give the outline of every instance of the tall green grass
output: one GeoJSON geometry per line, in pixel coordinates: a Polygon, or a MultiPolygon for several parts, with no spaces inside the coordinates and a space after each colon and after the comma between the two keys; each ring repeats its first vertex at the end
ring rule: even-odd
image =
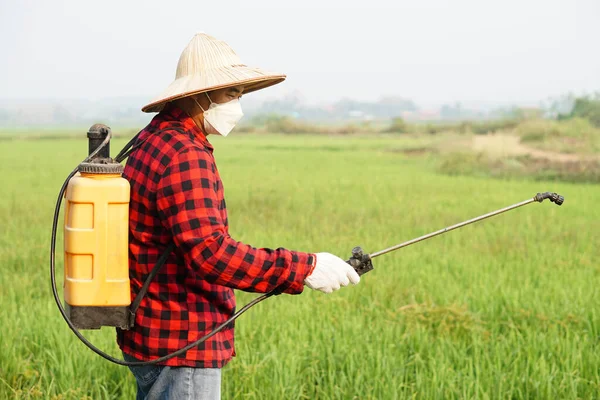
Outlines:
{"type": "MultiPolygon", "coordinates": [[[[232,237],[256,246],[283,247],[311,252],[328,251],[346,258],[356,244],[371,252],[530,197],[539,191],[555,190],[567,198],[562,208],[549,203],[531,205],[373,260],[376,269],[363,277],[359,285],[328,295],[307,290],[300,296],[279,296],[258,305],[237,321],[237,355],[223,373],[223,398],[268,399],[471,399],[593,399],[600,393],[599,305],[600,215],[597,205],[600,188],[594,185],[437,175],[433,159],[410,158],[393,151],[415,146],[414,139],[302,137],[236,135],[212,139],[227,197],[232,237]]],[[[0,142],[0,173],[3,185],[0,213],[0,399],[132,399],[136,384],[127,369],[104,361],[80,344],[60,317],[50,294],[48,252],[51,219],[58,188],[69,171],[86,155],[86,140],[0,142]]],[[[112,328],[86,333],[99,346],[118,356],[112,328]]],[[[244,304],[256,295],[238,292],[238,304],[244,304]]],[[[113,142],[113,152],[124,143],[124,139],[113,142]]]]}

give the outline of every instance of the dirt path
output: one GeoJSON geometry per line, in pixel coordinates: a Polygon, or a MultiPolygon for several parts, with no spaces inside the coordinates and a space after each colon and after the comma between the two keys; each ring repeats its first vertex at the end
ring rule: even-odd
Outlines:
{"type": "Polygon", "coordinates": [[[502,134],[488,134],[486,135],[478,135],[474,136],[471,145],[473,150],[486,153],[493,157],[502,157],[520,155],[529,155],[535,158],[541,158],[561,162],[573,162],[587,160],[598,160],[597,156],[563,153],[541,150],[529,147],[522,144],[518,136],[502,134]]]}

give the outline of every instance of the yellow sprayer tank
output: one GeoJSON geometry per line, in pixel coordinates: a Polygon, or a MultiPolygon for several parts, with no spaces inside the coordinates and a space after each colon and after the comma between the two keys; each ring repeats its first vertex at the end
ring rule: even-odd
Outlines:
{"type": "Polygon", "coordinates": [[[130,289],[128,259],[128,243],[130,186],[128,181],[121,176],[122,165],[114,162],[109,164],[93,163],[82,163],[77,174],[71,178],[67,187],[65,198],[66,202],[64,232],[65,267],[64,272],[64,297],[71,320],[80,328],[94,329],[104,325],[126,327],[127,311],[130,304],[130,289]]]}

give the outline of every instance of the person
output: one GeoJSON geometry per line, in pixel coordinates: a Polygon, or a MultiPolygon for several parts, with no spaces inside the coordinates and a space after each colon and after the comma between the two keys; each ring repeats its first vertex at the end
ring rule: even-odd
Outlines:
{"type": "MultiPolygon", "coordinates": [[[[140,146],[129,156],[123,175],[131,184],[130,219],[130,276],[132,296],[136,295],[161,254],[174,242],[175,248],[152,282],[137,312],[134,326],[129,330],[118,330],[117,340],[126,361],[147,361],[169,354],[202,337],[231,316],[236,308],[233,289],[264,293],[272,291],[288,294],[300,294],[305,286],[326,293],[359,282],[359,275],[343,260],[329,253],[309,253],[279,249],[257,248],[235,241],[229,234],[227,213],[223,187],[213,155],[213,147],[206,137],[212,134],[227,136],[242,116],[239,99],[242,95],[280,83],[286,76],[246,66],[226,43],[200,32],[194,36],[180,57],[174,82],[141,111],[158,113],[139,135],[140,146]]],[[[170,359],[161,364],[129,368],[137,380],[137,399],[220,399],[221,369],[234,355],[234,329],[231,323],[227,328],[181,356],[170,359]]]]}

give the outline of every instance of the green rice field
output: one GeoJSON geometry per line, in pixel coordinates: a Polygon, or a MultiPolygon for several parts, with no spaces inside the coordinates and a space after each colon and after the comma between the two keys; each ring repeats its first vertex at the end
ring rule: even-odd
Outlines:
{"type": "MultiPolygon", "coordinates": [[[[422,147],[418,138],[349,136],[283,135],[235,135],[228,137],[211,139],[225,189],[233,238],[257,247],[281,247],[310,252],[331,252],[346,259],[355,245],[372,252],[535,196],[536,192],[555,191],[567,198],[562,208],[548,202],[533,204],[375,259],[375,270],[363,276],[360,284],[328,295],[306,289],[302,295],[271,298],[247,312],[236,323],[236,356],[223,370],[222,399],[595,399],[600,397],[600,186],[593,184],[441,175],[435,155],[415,156],[402,150],[422,147]]],[[[0,268],[0,399],[135,399],[135,381],[127,368],[104,361],[81,344],[63,321],[52,298],[49,273],[49,244],[52,215],[58,191],[66,175],[86,156],[87,144],[83,130],[81,139],[0,140],[0,268]]],[[[85,333],[98,346],[119,357],[113,328],[85,333]]],[[[62,240],[58,244],[59,286],[62,282],[62,240]]],[[[237,292],[240,307],[257,295],[237,292]]],[[[125,143],[125,137],[112,141],[113,156],[125,143]]]]}

